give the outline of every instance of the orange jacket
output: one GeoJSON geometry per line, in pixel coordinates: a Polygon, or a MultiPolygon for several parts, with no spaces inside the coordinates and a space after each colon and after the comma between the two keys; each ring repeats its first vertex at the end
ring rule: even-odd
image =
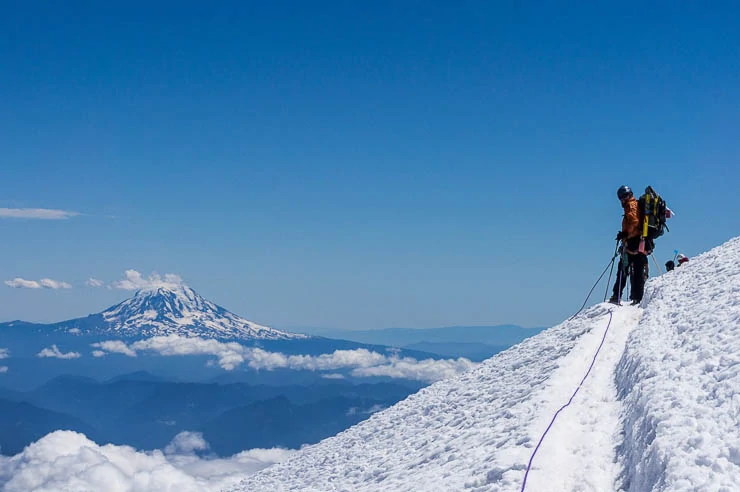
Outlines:
{"type": "Polygon", "coordinates": [[[626,239],[631,239],[640,236],[642,232],[641,227],[638,200],[632,197],[623,204],[624,214],[622,224],[622,230],[626,239]]]}

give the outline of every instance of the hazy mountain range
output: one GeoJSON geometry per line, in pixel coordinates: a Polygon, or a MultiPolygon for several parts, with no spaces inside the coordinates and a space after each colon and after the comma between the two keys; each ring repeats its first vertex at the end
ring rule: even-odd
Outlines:
{"type": "Polygon", "coordinates": [[[230,455],[246,449],[280,447],[297,448],[306,443],[313,443],[332,435],[403,399],[417,389],[397,383],[353,384],[343,381],[321,381],[307,385],[269,386],[265,385],[202,383],[186,383],[166,381],[144,372],[139,372],[102,382],[79,376],[60,376],[29,392],[19,392],[0,389],[0,451],[4,454],[13,454],[52,431],[61,429],[79,431],[99,443],[127,444],[140,449],[161,449],[182,431],[200,431],[211,445],[211,450],[220,455],[230,455]]]}

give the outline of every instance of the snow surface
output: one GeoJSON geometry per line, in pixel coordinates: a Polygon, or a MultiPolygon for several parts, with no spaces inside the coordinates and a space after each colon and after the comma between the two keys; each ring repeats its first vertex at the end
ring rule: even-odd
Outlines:
{"type": "Polygon", "coordinates": [[[160,336],[177,335],[191,337],[199,336],[207,338],[230,339],[296,339],[307,338],[306,335],[290,333],[257,324],[240,317],[205,299],[187,285],[157,285],[139,290],[133,297],[100,313],[108,326],[100,331],[121,336],[160,336]]]}
{"type": "Polygon", "coordinates": [[[728,492],[740,490],[740,321],[740,237],[694,259],[690,263],[650,281],[641,307],[596,304],[575,317],[495,356],[468,373],[433,384],[392,407],[331,438],[297,452],[291,458],[248,477],[229,491],[521,491],[528,462],[537,444],[558,409],[568,402],[594,359],[596,363],[570,405],[560,413],[534,456],[525,491],[699,491],[728,492]]]}

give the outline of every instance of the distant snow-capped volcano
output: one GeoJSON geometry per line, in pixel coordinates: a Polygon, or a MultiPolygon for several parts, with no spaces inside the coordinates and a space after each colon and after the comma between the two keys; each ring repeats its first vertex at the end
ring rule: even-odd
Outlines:
{"type": "Polygon", "coordinates": [[[124,336],[150,336],[175,334],[185,336],[198,336],[210,338],[261,339],[288,339],[307,338],[303,335],[285,332],[251,322],[207,300],[186,285],[166,285],[138,291],[133,297],[100,313],[105,326],[104,330],[124,336]]]}
{"type": "Polygon", "coordinates": [[[24,333],[52,331],[85,336],[113,336],[131,338],[140,338],[171,335],[226,340],[294,340],[311,338],[306,335],[281,331],[249,321],[207,300],[186,285],[169,283],[141,289],[132,297],[99,313],[84,317],[51,324],[36,324],[19,321],[0,324],[0,328],[17,329],[24,333]]]}

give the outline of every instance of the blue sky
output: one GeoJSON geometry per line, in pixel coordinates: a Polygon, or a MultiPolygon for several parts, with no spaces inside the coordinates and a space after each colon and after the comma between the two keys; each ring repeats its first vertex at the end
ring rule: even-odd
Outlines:
{"type": "Polygon", "coordinates": [[[243,2],[135,2],[115,6],[51,2],[9,6],[0,20],[0,136],[0,209],[38,208],[79,212],[66,220],[0,218],[0,280],[50,278],[73,286],[69,289],[0,289],[0,320],[54,321],[98,312],[131,292],[83,285],[90,276],[108,283],[121,278],[125,270],[179,274],[204,296],[256,322],[281,327],[377,328],[512,323],[530,326],[553,325],[577,309],[611,256],[622,213],[614,191],[623,183],[639,190],[652,183],[677,213],[655,254],[661,265],[678,249],[692,256],[740,233],[738,208],[740,101],[740,8],[732,3],[604,6],[550,3],[520,6],[483,2],[327,2],[321,5],[243,2]]]}

